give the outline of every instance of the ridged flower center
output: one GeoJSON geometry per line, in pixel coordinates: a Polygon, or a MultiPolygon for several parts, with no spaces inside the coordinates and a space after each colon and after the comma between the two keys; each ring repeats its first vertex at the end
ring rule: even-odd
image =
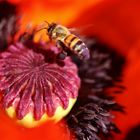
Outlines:
{"type": "Polygon", "coordinates": [[[33,50],[26,48],[20,44],[15,45],[11,45],[8,50],[1,54],[0,59],[0,89],[3,94],[2,103],[6,109],[8,106],[14,106],[16,109],[18,119],[22,119],[28,112],[32,112],[36,120],[40,119],[45,112],[48,116],[52,116],[55,112],[57,107],[61,105],[64,110],[68,107],[69,102],[69,98],[73,98],[77,97],[78,90],[80,85],[80,81],[77,75],[77,67],[73,64],[69,58],[64,59],[64,66],[61,66],[56,63],[52,63],[46,62],[44,54],[34,52],[33,50]]]}

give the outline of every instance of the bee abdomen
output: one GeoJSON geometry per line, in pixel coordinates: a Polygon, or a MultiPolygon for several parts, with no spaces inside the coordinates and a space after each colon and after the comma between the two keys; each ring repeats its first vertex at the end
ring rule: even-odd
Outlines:
{"type": "Polygon", "coordinates": [[[71,50],[73,50],[73,47],[78,40],[78,39],[75,35],[71,34],[67,36],[64,41],[66,46],[71,50]]]}
{"type": "Polygon", "coordinates": [[[82,59],[89,59],[90,56],[89,51],[87,47],[84,42],[83,43],[80,39],[73,47],[75,53],[82,59]]]}
{"type": "Polygon", "coordinates": [[[67,36],[64,41],[66,46],[77,55],[82,59],[89,59],[90,55],[89,56],[89,51],[87,47],[79,38],[72,34],[71,34],[67,36]]]}

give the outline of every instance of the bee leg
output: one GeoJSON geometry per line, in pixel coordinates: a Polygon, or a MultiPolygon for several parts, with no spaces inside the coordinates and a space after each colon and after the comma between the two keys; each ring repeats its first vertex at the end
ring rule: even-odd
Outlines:
{"type": "Polygon", "coordinates": [[[63,50],[63,48],[61,44],[61,41],[57,41],[56,44],[57,48],[63,50]]]}
{"type": "Polygon", "coordinates": [[[56,44],[59,49],[61,49],[60,53],[58,55],[58,59],[64,60],[65,59],[67,55],[67,51],[64,49],[66,48],[63,43],[64,42],[59,41],[58,40],[56,44]]]}
{"type": "Polygon", "coordinates": [[[63,51],[59,53],[58,56],[59,59],[64,60],[66,58],[67,54],[67,52],[63,51]]]}

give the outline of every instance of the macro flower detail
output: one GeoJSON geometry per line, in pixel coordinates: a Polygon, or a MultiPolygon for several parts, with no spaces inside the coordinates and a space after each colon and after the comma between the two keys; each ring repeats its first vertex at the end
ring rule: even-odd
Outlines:
{"type": "Polygon", "coordinates": [[[94,96],[94,99],[91,99],[87,98],[88,102],[81,106],[75,106],[79,109],[78,110],[77,112],[74,112],[74,109],[72,114],[69,118],[68,116],[68,125],[75,134],[76,138],[79,140],[100,140],[100,138],[97,134],[101,133],[104,135],[111,135],[111,132],[120,133],[120,131],[117,127],[112,121],[113,115],[106,109],[105,108],[115,105],[115,103],[110,101],[106,101],[94,96]]]}
{"type": "Polygon", "coordinates": [[[35,119],[36,120],[40,120],[42,116],[46,113],[50,118],[54,115],[56,111],[58,106],[61,106],[65,111],[68,107],[70,102],[69,98],[76,99],[80,85],[80,80],[77,74],[77,69],[76,65],[71,62],[70,58],[66,58],[63,62],[63,66],[56,62],[51,62],[47,61],[49,56],[52,57],[55,53],[46,57],[41,53],[36,52],[26,47],[19,43],[14,45],[10,45],[8,49],[4,52],[0,54],[0,88],[2,95],[2,101],[1,99],[2,104],[5,109],[10,107],[10,105],[14,107],[16,111],[16,115],[19,120],[23,119],[28,113],[32,113],[35,119]]]}

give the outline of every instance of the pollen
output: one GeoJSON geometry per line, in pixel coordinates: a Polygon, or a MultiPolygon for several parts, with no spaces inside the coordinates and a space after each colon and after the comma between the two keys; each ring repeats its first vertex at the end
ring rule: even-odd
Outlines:
{"type": "Polygon", "coordinates": [[[0,89],[2,96],[1,102],[3,106],[11,117],[16,117],[19,121],[22,120],[22,123],[27,122],[35,122],[43,119],[44,118],[51,118],[59,120],[67,114],[70,110],[72,106],[75,102],[78,95],[78,91],[80,87],[80,80],[77,74],[77,68],[75,64],[68,57],[63,61],[63,65],[58,63],[55,61],[50,61],[50,59],[54,59],[55,53],[52,53],[52,55],[45,56],[44,54],[35,51],[26,47],[19,43],[9,46],[9,48],[4,52],[0,54],[0,89]]]}

